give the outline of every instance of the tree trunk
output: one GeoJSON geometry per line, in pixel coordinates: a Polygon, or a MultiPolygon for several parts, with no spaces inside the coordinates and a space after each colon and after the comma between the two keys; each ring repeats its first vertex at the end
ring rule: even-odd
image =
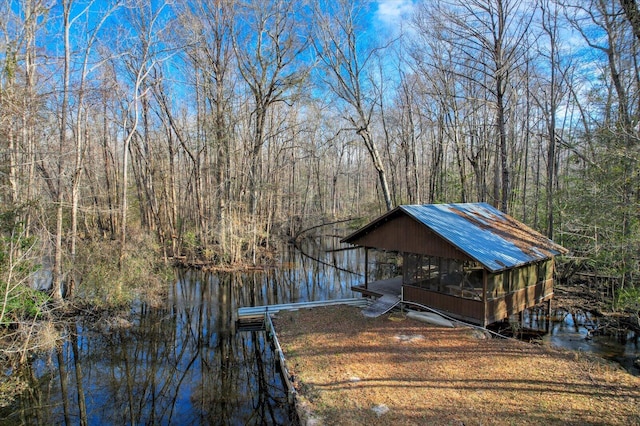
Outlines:
{"type": "Polygon", "coordinates": [[[57,163],[58,167],[57,173],[56,210],[56,225],[54,253],[54,262],[52,274],[52,296],[54,300],[58,302],[62,301],[62,255],[63,209],[64,188],[63,183],[63,176],[64,168],[63,159],[65,158],[67,122],[67,118],[71,59],[70,47],[70,21],[69,19],[72,0],[63,1],[64,43],[63,85],[62,92],[62,102],[60,112],[60,125],[59,146],[57,163]]]}
{"type": "Polygon", "coordinates": [[[364,143],[367,148],[378,176],[380,187],[387,211],[393,209],[393,204],[387,181],[385,169],[377,149],[374,143],[370,131],[369,133],[368,126],[357,131],[358,135],[363,139],[364,143]]]}
{"type": "Polygon", "coordinates": [[[508,157],[507,142],[505,113],[504,96],[504,84],[501,77],[496,77],[496,97],[497,119],[499,138],[499,154],[501,173],[501,189],[500,208],[504,213],[508,213],[508,202],[510,198],[510,181],[508,157]]]}

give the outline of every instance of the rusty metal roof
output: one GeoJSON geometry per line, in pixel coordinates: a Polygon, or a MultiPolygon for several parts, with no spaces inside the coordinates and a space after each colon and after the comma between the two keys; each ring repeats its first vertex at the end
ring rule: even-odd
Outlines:
{"type": "Polygon", "coordinates": [[[425,226],[450,244],[481,264],[491,272],[497,272],[550,258],[556,255],[566,253],[566,249],[536,231],[486,203],[459,203],[450,204],[402,205],[375,220],[342,241],[349,242],[355,241],[359,236],[372,231],[379,225],[404,213],[425,226]]]}
{"type": "Polygon", "coordinates": [[[406,205],[399,208],[493,272],[503,270],[546,259],[558,254],[567,253],[566,249],[534,230],[486,203],[463,203],[457,204],[406,205]]]}

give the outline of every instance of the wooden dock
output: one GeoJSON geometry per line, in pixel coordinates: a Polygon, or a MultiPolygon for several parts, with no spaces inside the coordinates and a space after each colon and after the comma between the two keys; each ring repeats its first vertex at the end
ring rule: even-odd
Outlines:
{"type": "Polygon", "coordinates": [[[366,296],[380,297],[384,295],[390,295],[400,297],[402,293],[402,277],[398,276],[393,278],[375,281],[368,283],[367,288],[363,285],[353,286],[350,288],[354,291],[359,292],[366,296]]]}

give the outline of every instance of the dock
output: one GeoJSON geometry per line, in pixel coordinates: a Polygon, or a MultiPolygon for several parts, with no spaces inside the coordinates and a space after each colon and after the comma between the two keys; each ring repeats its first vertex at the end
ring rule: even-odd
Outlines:
{"type": "Polygon", "coordinates": [[[263,319],[266,314],[276,313],[282,311],[321,307],[325,306],[346,305],[361,307],[365,307],[371,302],[366,298],[359,297],[357,298],[351,298],[331,300],[305,302],[282,304],[266,305],[251,307],[244,307],[238,308],[237,317],[239,322],[249,321],[253,318],[258,318],[263,319]]]}
{"type": "Polygon", "coordinates": [[[396,296],[385,294],[375,300],[372,304],[367,307],[362,311],[363,315],[370,318],[374,318],[382,315],[388,312],[401,303],[401,299],[396,296]]]}
{"type": "Polygon", "coordinates": [[[361,293],[365,296],[373,299],[372,304],[362,311],[364,315],[372,318],[377,317],[386,313],[402,302],[402,277],[398,276],[393,278],[371,282],[367,286],[361,285],[352,287],[352,290],[361,293]]]}
{"type": "Polygon", "coordinates": [[[384,295],[391,295],[400,298],[402,294],[402,277],[398,276],[393,278],[375,281],[368,283],[366,287],[363,285],[351,286],[351,290],[362,293],[364,296],[381,297],[384,295]]]}

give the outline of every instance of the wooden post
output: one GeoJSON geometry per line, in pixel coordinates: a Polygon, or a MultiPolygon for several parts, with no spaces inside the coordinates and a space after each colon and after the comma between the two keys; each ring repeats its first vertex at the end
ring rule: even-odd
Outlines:
{"type": "Polygon", "coordinates": [[[364,286],[365,289],[368,289],[368,254],[369,248],[365,247],[365,269],[364,273],[365,277],[364,286]]]}
{"type": "Polygon", "coordinates": [[[551,297],[547,302],[547,315],[545,327],[546,328],[545,332],[548,333],[550,332],[551,312],[551,297]]]}
{"type": "MultiPolygon", "coordinates": [[[[482,326],[485,327],[488,325],[488,315],[489,317],[488,308],[488,295],[487,297],[488,289],[488,274],[487,270],[483,268],[482,276],[483,284],[482,296],[483,310],[483,321],[482,326]]],[[[491,315],[493,319],[493,312],[491,312],[491,315]]]]}

